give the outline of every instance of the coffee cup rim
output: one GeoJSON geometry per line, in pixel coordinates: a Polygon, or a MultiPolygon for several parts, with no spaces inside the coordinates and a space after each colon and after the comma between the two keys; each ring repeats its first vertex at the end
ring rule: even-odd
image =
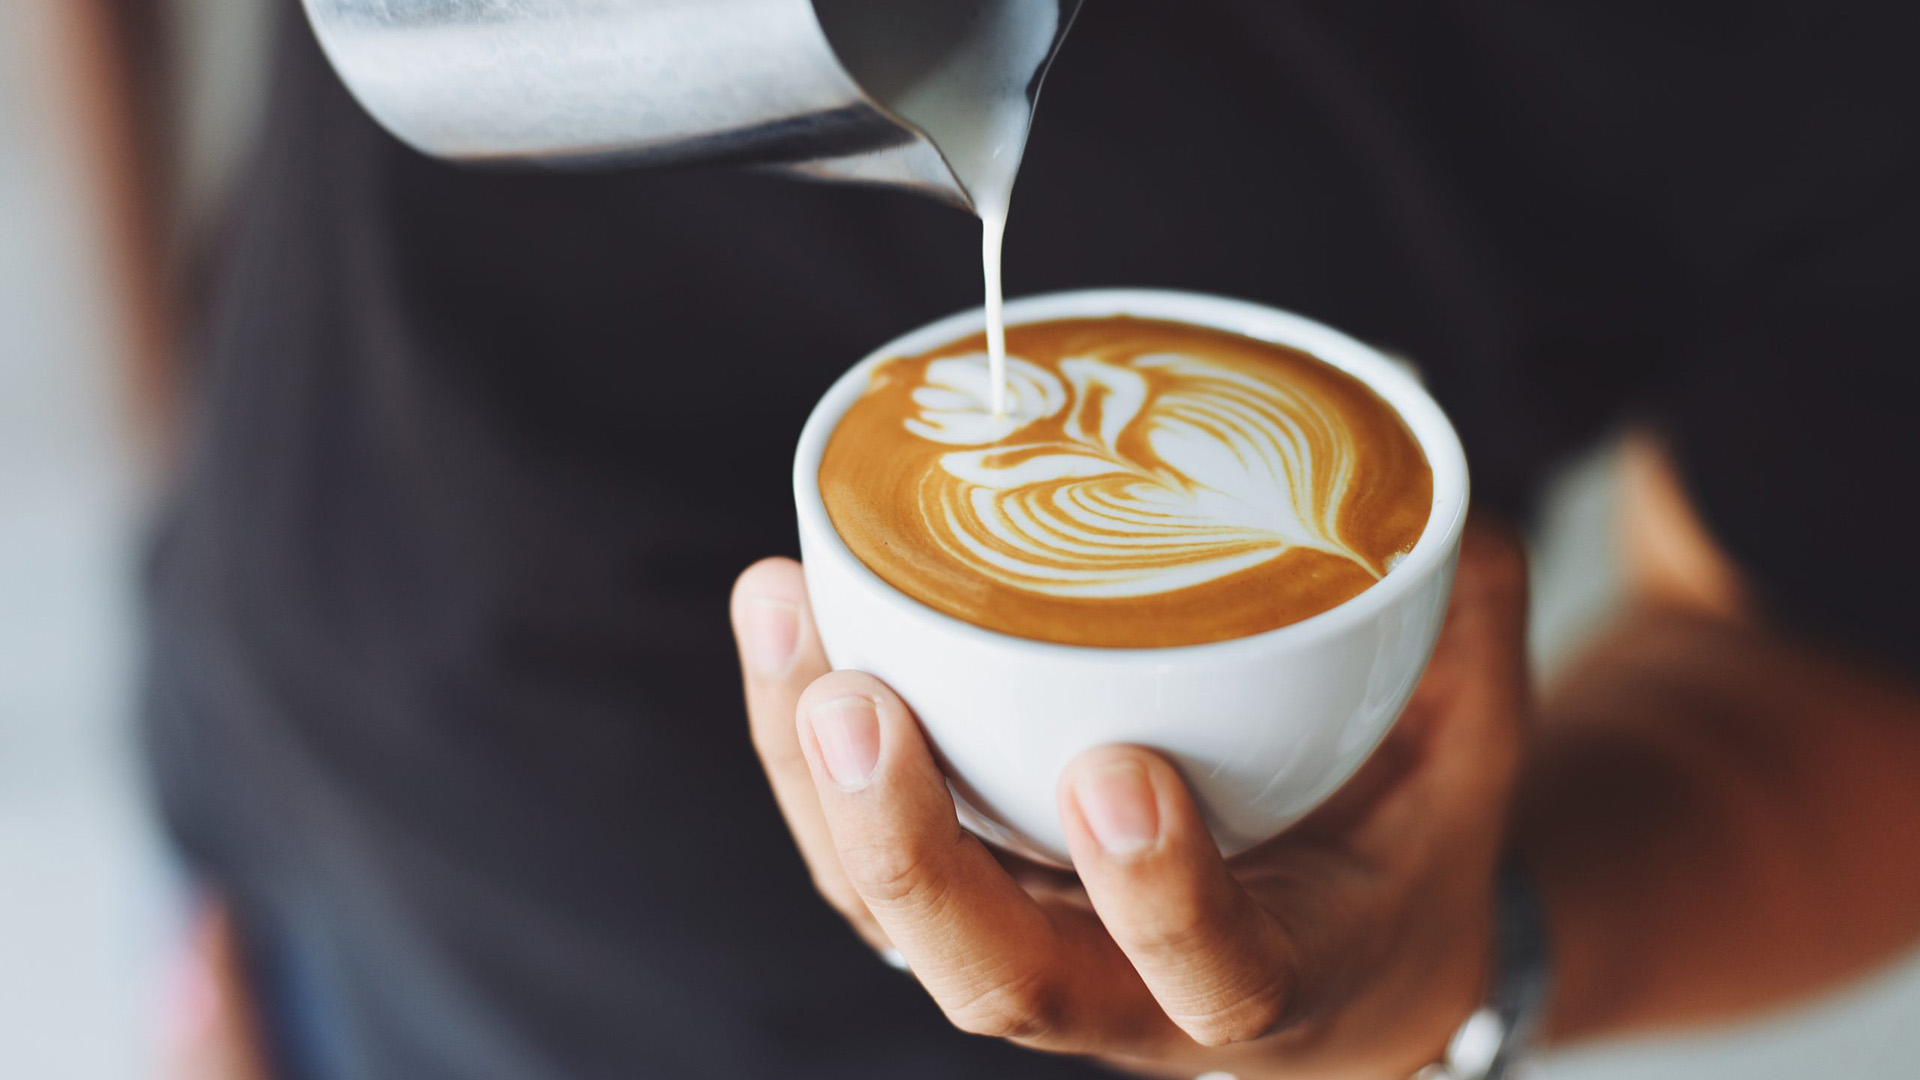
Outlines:
{"type": "Polygon", "coordinates": [[[1308,643],[1336,635],[1379,614],[1421,580],[1447,566],[1465,524],[1470,494],[1466,457],[1455,429],[1409,365],[1317,321],[1257,302],[1202,293],[1154,288],[1096,288],[1041,294],[1007,301],[1004,312],[1008,327],[1063,319],[1126,317],[1158,319],[1229,332],[1297,349],[1354,376],[1389,404],[1411,430],[1433,473],[1433,498],[1429,516],[1415,547],[1386,577],[1343,603],[1301,620],[1254,634],[1205,643],[1168,646],[1094,646],[1042,641],[984,627],[933,608],[885,581],[853,553],[834,527],[819,489],[818,474],[829,437],[868,384],[873,367],[896,358],[919,355],[985,329],[984,308],[967,309],[917,328],[878,347],[839,377],[817,403],[802,430],[794,464],[793,482],[801,530],[821,541],[807,549],[809,559],[830,559],[898,611],[939,628],[946,635],[1084,661],[1105,655],[1122,660],[1218,657],[1308,643]]]}

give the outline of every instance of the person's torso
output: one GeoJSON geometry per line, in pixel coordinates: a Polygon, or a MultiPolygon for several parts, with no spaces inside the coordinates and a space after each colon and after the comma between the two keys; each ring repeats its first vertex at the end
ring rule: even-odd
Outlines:
{"type": "MultiPolygon", "coordinates": [[[[802,419],[832,378],[882,340],[981,299],[977,221],[928,201],[734,171],[471,171],[420,158],[378,130],[339,86],[288,3],[272,99],[223,262],[199,380],[199,423],[156,566],[156,749],[175,824],[219,877],[317,925],[355,999],[345,1013],[364,1075],[970,1076],[1071,1074],[1078,1069],[946,1033],[912,983],[879,966],[813,895],[760,779],[740,710],[724,600],[732,576],[756,557],[793,548],[788,463],[802,419]]],[[[1098,285],[1159,285],[1248,297],[1297,310],[1415,358],[1465,433],[1481,501],[1517,507],[1542,469],[1638,402],[1654,410],[1685,370],[1691,326],[1764,252],[1915,159],[1911,138],[1852,138],[1829,117],[1874,102],[1887,75],[1858,14],[1787,5],[1351,4],[1092,0],[1049,79],[1013,207],[1005,272],[1013,294],[1098,285]]]]}

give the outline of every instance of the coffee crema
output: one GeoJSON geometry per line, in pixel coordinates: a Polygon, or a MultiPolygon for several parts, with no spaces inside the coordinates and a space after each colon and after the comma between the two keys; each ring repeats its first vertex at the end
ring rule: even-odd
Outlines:
{"type": "Polygon", "coordinates": [[[1432,473],[1412,433],[1392,408],[1357,379],[1303,352],[1222,331],[1171,322],[1123,317],[1063,320],[1008,328],[1007,410],[996,416],[983,336],[974,335],[923,355],[885,361],[833,432],[822,458],[818,485],[833,527],[855,556],[893,587],[936,610],[995,631],[1042,641],[1105,647],[1165,647],[1240,638],[1299,621],[1349,600],[1381,579],[1420,537],[1432,504],[1432,473]]]}

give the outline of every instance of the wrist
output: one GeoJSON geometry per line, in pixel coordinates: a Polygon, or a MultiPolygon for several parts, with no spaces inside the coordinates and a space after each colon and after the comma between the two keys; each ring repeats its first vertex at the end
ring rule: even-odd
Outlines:
{"type": "Polygon", "coordinates": [[[1518,864],[1509,864],[1500,870],[1496,890],[1491,979],[1483,1002],[1454,1033],[1440,1062],[1421,1071],[1415,1080],[1505,1080],[1515,1074],[1516,1067],[1537,1049],[1552,989],[1552,958],[1544,908],[1530,873],[1518,864]]]}

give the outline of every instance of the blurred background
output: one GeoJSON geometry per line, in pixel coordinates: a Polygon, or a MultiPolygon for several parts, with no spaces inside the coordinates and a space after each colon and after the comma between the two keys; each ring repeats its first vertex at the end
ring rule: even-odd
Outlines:
{"type": "MultiPolygon", "coordinates": [[[[74,10],[60,0],[8,0],[0,6],[0,1078],[27,1080],[135,1080],[186,1075],[166,1049],[202,1002],[192,966],[184,965],[195,903],[154,828],[137,764],[131,714],[138,660],[137,585],[145,508],[164,478],[167,376],[151,345],[154,315],[131,303],[141,266],[166,265],[190,284],[193,255],[245,146],[259,96],[264,17],[257,0],[176,0],[149,42],[168,77],[133,86],[155,138],[167,140],[165,175],[149,179],[165,196],[164,235],[142,238],[125,229],[128,194],[105,183],[98,145],[88,134],[101,103],[87,100],[72,66],[90,62],[74,10]],[[143,243],[159,250],[159,261],[143,261],[143,243]]],[[[1608,1048],[1555,1058],[1538,1073],[1547,1080],[1598,1080],[1625,1076],[1680,1080],[1912,1080],[1920,1068],[1920,960],[1814,1008],[1713,1037],[1608,1048]]],[[[1547,672],[1608,609],[1614,590],[1611,555],[1613,452],[1603,445],[1564,476],[1536,538],[1535,658],[1547,672]]]]}

